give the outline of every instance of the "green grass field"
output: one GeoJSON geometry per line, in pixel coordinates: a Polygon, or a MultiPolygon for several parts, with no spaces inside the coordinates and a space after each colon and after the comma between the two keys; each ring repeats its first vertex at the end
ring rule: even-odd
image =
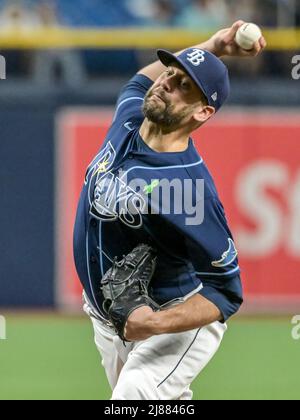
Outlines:
{"type": "MultiPolygon", "coordinates": [[[[89,320],[74,318],[40,315],[7,315],[7,341],[0,341],[0,400],[29,399],[72,399],[97,399],[106,400],[110,398],[110,390],[100,363],[100,359],[93,343],[93,333],[89,320]]],[[[300,341],[292,341],[290,319],[259,320],[238,319],[230,322],[229,329],[221,349],[211,363],[193,385],[194,400],[205,399],[300,399],[300,377],[299,373],[300,357],[300,341]]]]}

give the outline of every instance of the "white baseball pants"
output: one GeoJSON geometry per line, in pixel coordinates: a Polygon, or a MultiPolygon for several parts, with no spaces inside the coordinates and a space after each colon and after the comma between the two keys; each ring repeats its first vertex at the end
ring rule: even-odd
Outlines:
{"type": "MultiPolygon", "coordinates": [[[[182,333],[154,336],[144,341],[124,344],[111,328],[107,326],[101,321],[91,317],[94,329],[96,346],[101,356],[103,366],[112,390],[112,400],[191,400],[193,396],[190,386],[193,381],[201,372],[217,352],[227,328],[226,324],[216,322],[203,328],[182,333]]],[[[85,310],[90,316],[89,305],[85,304],[85,310]]]]}

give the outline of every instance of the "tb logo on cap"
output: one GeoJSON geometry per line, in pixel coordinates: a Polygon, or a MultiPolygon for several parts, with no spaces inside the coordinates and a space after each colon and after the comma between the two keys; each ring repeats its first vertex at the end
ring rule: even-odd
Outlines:
{"type": "Polygon", "coordinates": [[[193,64],[194,66],[198,66],[205,61],[205,51],[197,49],[194,49],[192,53],[187,54],[187,60],[193,64]]]}

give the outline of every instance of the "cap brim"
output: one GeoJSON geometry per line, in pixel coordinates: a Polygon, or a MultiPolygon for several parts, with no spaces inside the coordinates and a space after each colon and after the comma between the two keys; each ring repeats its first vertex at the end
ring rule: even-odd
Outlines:
{"type": "Polygon", "coordinates": [[[171,65],[171,64],[175,62],[179,64],[192,79],[200,89],[208,101],[210,104],[210,102],[204,88],[203,87],[201,83],[196,77],[190,69],[187,64],[186,64],[180,59],[175,55],[167,50],[160,49],[158,50],[157,51],[157,55],[162,64],[166,66],[167,67],[171,65]]]}

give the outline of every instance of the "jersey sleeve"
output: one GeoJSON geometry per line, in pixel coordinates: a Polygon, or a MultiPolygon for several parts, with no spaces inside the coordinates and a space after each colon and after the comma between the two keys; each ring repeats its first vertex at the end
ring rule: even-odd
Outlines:
{"type": "Polygon", "coordinates": [[[141,74],[137,74],[128,82],[122,90],[119,96],[117,103],[113,121],[113,124],[120,125],[127,122],[134,125],[143,121],[144,117],[142,111],[142,107],[145,95],[150,88],[154,83],[147,77],[141,74]]]}
{"type": "Polygon", "coordinates": [[[222,204],[215,198],[211,198],[204,201],[204,220],[200,225],[190,227],[187,237],[187,245],[190,258],[196,271],[197,275],[203,284],[203,288],[199,293],[217,306],[222,314],[224,322],[238,311],[243,301],[243,296],[238,259],[238,253],[232,235],[230,231],[222,204]]]}

